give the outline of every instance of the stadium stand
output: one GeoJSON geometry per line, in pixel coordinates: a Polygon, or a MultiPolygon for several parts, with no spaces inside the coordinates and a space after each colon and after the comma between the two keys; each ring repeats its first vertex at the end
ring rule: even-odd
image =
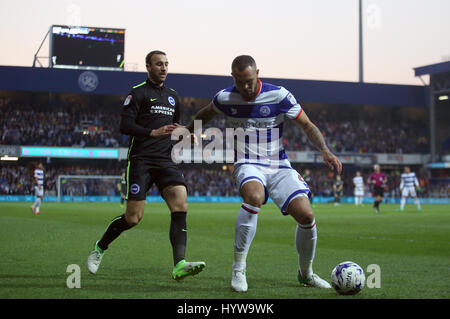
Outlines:
{"type": "MultiPolygon", "coordinates": [[[[0,143],[6,145],[25,145],[99,147],[128,147],[128,137],[120,134],[117,126],[120,120],[121,97],[97,99],[59,95],[48,101],[35,101],[36,94],[17,98],[3,98],[2,114],[4,114],[0,121],[2,131],[0,143]]],[[[315,122],[328,138],[331,149],[335,152],[374,153],[427,153],[429,149],[428,140],[428,127],[426,113],[420,108],[408,108],[409,113],[393,107],[385,107],[381,116],[367,107],[358,107],[347,105],[319,105],[306,103],[304,107],[309,117],[315,122]],[[417,118],[409,118],[405,116],[413,112],[417,118]]],[[[308,142],[303,133],[291,123],[287,121],[283,143],[286,149],[292,151],[313,151],[314,149],[308,142]]],[[[187,124],[189,120],[209,100],[192,98],[182,98],[182,124],[187,124]]],[[[225,122],[219,118],[205,126],[225,129],[225,122]]]]}
{"type": "MultiPolygon", "coordinates": [[[[444,168],[442,172],[426,167],[430,150],[430,116],[427,106],[427,92],[424,87],[410,86],[295,80],[267,79],[272,82],[289,88],[296,96],[310,118],[316,123],[326,136],[331,149],[342,156],[350,155],[350,162],[344,162],[344,196],[353,196],[352,178],[356,169],[361,170],[366,179],[375,160],[384,161],[383,168],[390,177],[386,190],[390,198],[399,198],[399,178],[403,165],[411,165],[418,176],[421,185],[420,197],[449,198],[448,169],[444,168]],[[358,154],[367,156],[368,162],[358,163],[354,160],[358,154]]],[[[142,82],[145,73],[94,71],[99,86],[92,92],[85,92],[76,80],[83,70],[52,70],[41,68],[0,67],[0,107],[2,114],[0,121],[0,147],[45,146],[50,147],[107,148],[127,150],[129,138],[118,131],[121,107],[131,85],[142,82]],[[29,81],[19,81],[24,76],[29,81]]],[[[120,175],[126,164],[126,157],[101,161],[102,165],[96,160],[55,159],[50,157],[22,158],[20,154],[17,162],[0,162],[0,195],[31,195],[31,181],[27,166],[33,160],[46,161],[46,195],[56,195],[56,180],[59,175],[120,175]]],[[[182,111],[181,124],[187,124],[195,113],[213,97],[217,89],[231,85],[229,77],[172,74],[168,84],[176,88],[181,96],[182,111]]],[[[229,168],[224,169],[222,165],[182,165],[191,196],[238,196],[229,168]]],[[[292,161],[293,165],[300,173],[309,167],[313,174],[312,188],[316,196],[332,196],[333,175],[317,159],[304,162],[300,159],[292,161]]],[[[300,152],[314,157],[314,150],[302,132],[291,123],[287,122],[284,128],[283,145],[288,152],[300,152]]],[[[90,181],[88,186],[73,182],[72,194],[98,194],[108,192],[117,194],[118,190],[111,184],[111,190],[98,189],[108,184],[90,181]]],[[[219,117],[203,127],[225,128],[225,121],[219,117]]],[[[444,156],[448,151],[445,138],[439,153],[444,156]]],[[[159,195],[153,187],[148,195],[159,195]]]]}

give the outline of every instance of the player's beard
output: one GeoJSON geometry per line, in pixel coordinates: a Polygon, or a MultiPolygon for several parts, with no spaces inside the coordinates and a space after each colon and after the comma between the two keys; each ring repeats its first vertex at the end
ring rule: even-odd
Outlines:
{"type": "Polygon", "coordinates": [[[167,72],[163,77],[160,73],[156,74],[150,73],[149,76],[150,81],[156,84],[157,85],[162,85],[164,82],[167,76],[167,72]]]}

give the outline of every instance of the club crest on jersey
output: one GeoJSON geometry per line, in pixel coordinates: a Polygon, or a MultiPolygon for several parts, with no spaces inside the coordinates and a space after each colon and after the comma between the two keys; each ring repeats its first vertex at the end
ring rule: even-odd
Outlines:
{"type": "Polygon", "coordinates": [[[271,111],[270,107],[266,105],[264,105],[260,108],[259,112],[261,115],[265,117],[269,115],[271,111]]]}
{"type": "Polygon", "coordinates": [[[175,106],[175,99],[173,97],[169,96],[168,98],[168,102],[173,106],[175,106]]]}
{"type": "Polygon", "coordinates": [[[123,105],[125,106],[129,105],[130,101],[131,103],[132,95],[128,95],[126,99],[125,100],[123,105]]]}

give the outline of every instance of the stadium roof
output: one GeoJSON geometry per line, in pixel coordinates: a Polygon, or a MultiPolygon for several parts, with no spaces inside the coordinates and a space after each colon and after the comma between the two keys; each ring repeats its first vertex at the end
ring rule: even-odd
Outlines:
{"type": "MultiPolygon", "coordinates": [[[[42,92],[88,94],[119,95],[126,96],[130,91],[131,87],[146,80],[148,73],[142,72],[105,71],[26,67],[0,66],[0,90],[7,91],[42,92]]],[[[416,106],[427,107],[429,102],[428,95],[428,88],[423,86],[350,82],[303,80],[268,78],[261,79],[272,84],[282,86],[291,91],[300,103],[312,102],[317,103],[392,106],[416,106]]],[[[170,73],[166,82],[167,86],[175,88],[181,97],[211,98],[220,90],[234,84],[231,76],[198,75],[192,74],[178,74],[170,73]]]]}
{"type": "Polygon", "coordinates": [[[418,67],[414,68],[415,76],[428,75],[433,75],[445,73],[450,72],[450,61],[439,63],[418,67]]]}

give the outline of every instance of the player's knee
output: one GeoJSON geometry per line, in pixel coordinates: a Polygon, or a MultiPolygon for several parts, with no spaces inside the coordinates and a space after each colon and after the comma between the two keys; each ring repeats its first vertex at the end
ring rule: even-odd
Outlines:
{"type": "Polygon", "coordinates": [[[264,201],[264,194],[263,194],[256,192],[254,193],[249,193],[244,195],[243,198],[244,202],[250,205],[257,207],[261,207],[264,201]]]}
{"type": "Polygon", "coordinates": [[[141,220],[143,216],[143,208],[136,206],[129,205],[127,208],[125,215],[125,219],[130,228],[131,228],[137,225],[141,220]]]}
{"type": "Polygon", "coordinates": [[[298,220],[300,224],[311,224],[314,220],[314,214],[312,210],[306,210],[308,211],[304,211],[299,215],[298,220]]]}
{"type": "Polygon", "coordinates": [[[139,223],[142,218],[142,216],[134,215],[130,215],[132,216],[126,216],[126,221],[129,227],[131,228],[135,226],[139,223]]]}

